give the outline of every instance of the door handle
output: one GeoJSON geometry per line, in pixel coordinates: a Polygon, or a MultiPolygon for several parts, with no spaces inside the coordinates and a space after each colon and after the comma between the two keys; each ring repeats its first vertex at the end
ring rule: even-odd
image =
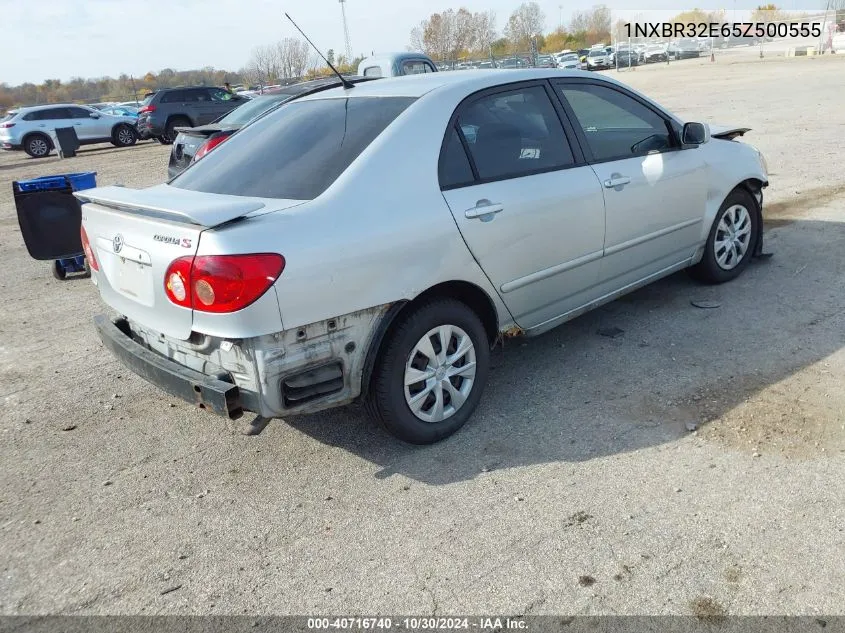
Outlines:
{"type": "Polygon", "coordinates": [[[604,186],[611,189],[619,187],[623,187],[631,182],[631,178],[623,176],[617,173],[613,173],[610,178],[604,181],[604,186]]]}
{"type": "Polygon", "coordinates": [[[491,216],[499,213],[504,210],[504,205],[497,203],[492,203],[488,200],[479,200],[474,208],[469,209],[465,211],[465,217],[468,219],[484,218],[486,216],[491,216]]]}

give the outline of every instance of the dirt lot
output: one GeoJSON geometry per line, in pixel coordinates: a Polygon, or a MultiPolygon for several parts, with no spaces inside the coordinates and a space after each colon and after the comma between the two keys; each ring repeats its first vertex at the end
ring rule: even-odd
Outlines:
{"type": "Polygon", "coordinates": [[[147,143],[131,149],[87,148],[73,161],[31,160],[21,154],[0,155],[0,381],[4,406],[0,415],[0,613],[394,613],[617,613],[844,614],[845,377],[845,180],[843,56],[711,64],[703,59],[618,74],[686,118],[753,127],[749,139],[766,154],[771,170],[766,241],[775,258],[753,265],[736,283],[705,288],[678,274],[534,340],[510,342],[496,352],[487,394],[470,425],[449,441],[423,450],[399,445],[353,408],[272,424],[259,438],[244,437],[237,426],[167,397],[121,367],[98,343],[90,320],[102,308],[90,281],[54,281],[45,263],[29,259],[17,229],[10,180],[94,168],[100,184],[151,185],[164,179],[168,148],[147,143]],[[625,334],[612,340],[596,333],[602,327],[620,327],[625,334]],[[703,311],[692,300],[716,301],[720,307],[703,311]]]}

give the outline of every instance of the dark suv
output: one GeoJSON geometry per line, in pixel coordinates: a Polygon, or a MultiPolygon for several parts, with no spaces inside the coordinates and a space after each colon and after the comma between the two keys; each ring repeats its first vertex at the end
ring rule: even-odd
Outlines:
{"type": "Polygon", "coordinates": [[[142,139],[156,138],[162,143],[172,143],[177,134],[175,127],[194,127],[210,123],[249,100],[245,97],[239,96],[217,87],[186,87],[162,89],[147,95],[140,108],[137,124],[138,133],[142,139]]]}

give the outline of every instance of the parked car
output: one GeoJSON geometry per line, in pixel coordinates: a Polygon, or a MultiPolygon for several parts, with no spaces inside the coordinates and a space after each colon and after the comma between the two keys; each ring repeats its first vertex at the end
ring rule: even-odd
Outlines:
{"type": "Polygon", "coordinates": [[[155,138],[163,144],[172,143],[176,136],[176,127],[193,127],[210,123],[235,108],[248,102],[247,98],[229,92],[224,89],[215,87],[184,87],[161,89],[146,96],[139,110],[137,125],[139,135],[144,139],[155,138]]]}
{"type": "Polygon", "coordinates": [[[118,116],[124,116],[131,117],[137,119],[138,113],[139,108],[135,107],[127,106],[114,106],[100,110],[106,114],[118,116]]]}
{"type": "Polygon", "coordinates": [[[553,68],[557,67],[555,59],[550,55],[542,55],[537,57],[536,67],[541,68],[553,68]]]}
{"type": "Polygon", "coordinates": [[[558,68],[567,70],[581,69],[582,65],[577,54],[575,53],[572,53],[561,56],[558,60],[558,68]]]}
{"type": "Polygon", "coordinates": [[[611,78],[570,71],[532,69],[519,71],[443,73],[362,83],[351,89],[336,88],[294,99],[256,120],[169,183],[145,189],[103,187],[75,193],[83,203],[82,240],[100,296],[119,318],[96,317],[95,325],[105,346],[148,381],[203,408],[233,418],[253,410],[257,429],[266,419],[308,413],[358,400],[397,437],[416,444],[436,442],[459,430],[478,405],[490,370],[490,351],[501,336],[537,335],[655,280],[685,268],[707,284],[734,280],[762,250],[762,189],[769,184],[763,156],[750,145],[730,139],[746,129],[716,129],[679,119],[644,95],[611,78]],[[463,135],[464,125],[476,128],[470,139],[463,135]]]}
{"type": "Polygon", "coordinates": [[[613,65],[619,68],[635,67],[639,65],[639,56],[637,52],[630,48],[618,48],[614,56],[613,65]]]}
{"type": "Polygon", "coordinates": [[[357,75],[368,77],[390,77],[438,72],[438,67],[429,57],[421,53],[409,52],[405,53],[391,53],[374,56],[362,60],[359,65],[357,75]]]}
{"type": "Polygon", "coordinates": [[[95,144],[109,142],[118,147],[130,146],[136,144],[137,138],[134,118],[130,116],[112,115],[87,106],[72,104],[53,104],[21,108],[11,113],[0,125],[0,147],[6,150],[22,150],[35,159],[48,156],[54,148],[52,134],[56,128],[74,128],[81,145],[95,144]]]}
{"type": "MultiPolygon", "coordinates": [[[[176,128],[177,136],[173,144],[168,167],[168,175],[170,179],[182,172],[192,163],[200,159],[252,120],[282,103],[298,96],[338,86],[340,82],[337,77],[332,77],[303,82],[266,92],[262,95],[256,97],[248,103],[231,111],[213,123],[192,128],[176,128]]],[[[364,80],[371,80],[375,78],[347,77],[348,81],[354,84],[364,80]]]]}
{"type": "Polygon", "coordinates": [[[670,58],[678,60],[685,59],[696,58],[700,57],[701,52],[696,41],[692,40],[681,40],[670,43],[667,49],[667,52],[670,58]]]}
{"type": "Polygon", "coordinates": [[[663,44],[656,45],[651,45],[646,48],[643,54],[645,64],[646,63],[666,62],[668,59],[668,55],[667,46],[663,44]]]}
{"type": "Polygon", "coordinates": [[[586,59],[587,69],[592,71],[607,69],[611,67],[611,59],[610,55],[605,48],[597,48],[590,51],[586,59]]]}

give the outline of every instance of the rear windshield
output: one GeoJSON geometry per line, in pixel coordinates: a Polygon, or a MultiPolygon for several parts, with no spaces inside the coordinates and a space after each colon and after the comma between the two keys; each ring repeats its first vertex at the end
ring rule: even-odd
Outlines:
{"type": "Polygon", "coordinates": [[[218,121],[219,123],[243,125],[272,107],[286,100],[290,99],[292,95],[288,94],[279,94],[277,95],[271,95],[259,96],[242,105],[237,107],[218,121]]]}
{"type": "Polygon", "coordinates": [[[314,199],[325,191],[387,126],[416,99],[403,97],[361,98],[353,97],[290,102],[269,115],[244,128],[225,143],[171,181],[171,185],[188,190],[229,195],[304,200],[314,199]]]}
{"type": "Polygon", "coordinates": [[[150,105],[157,93],[150,93],[146,94],[142,104],[144,106],[150,105]]]}

